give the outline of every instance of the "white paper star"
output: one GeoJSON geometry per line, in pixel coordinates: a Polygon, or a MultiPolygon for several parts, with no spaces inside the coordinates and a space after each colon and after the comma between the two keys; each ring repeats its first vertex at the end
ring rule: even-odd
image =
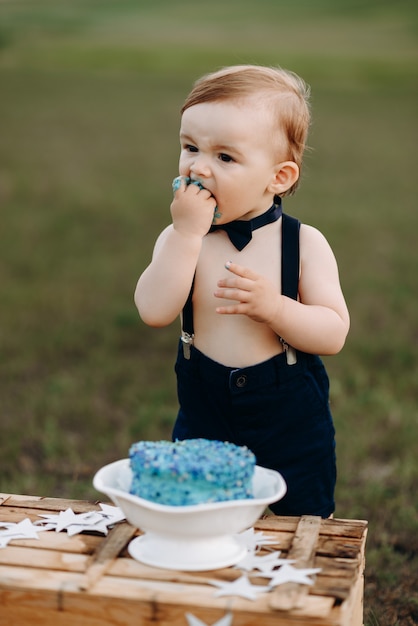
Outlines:
{"type": "Polygon", "coordinates": [[[27,518],[17,523],[12,523],[0,522],[0,548],[6,547],[11,540],[18,539],[38,539],[38,532],[45,530],[33,524],[29,518],[27,518]]]}
{"type": "Polygon", "coordinates": [[[209,580],[208,582],[218,587],[219,591],[215,592],[215,597],[226,596],[239,596],[251,600],[255,600],[258,594],[270,591],[270,587],[266,586],[252,585],[247,576],[245,575],[231,582],[223,582],[216,580],[209,580]]]}
{"type": "Polygon", "coordinates": [[[271,572],[268,576],[270,579],[270,586],[273,587],[289,582],[293,582],[301,584],[312,585],[314,581],[307,576],[315,574],[321,571],[321,568],[317,568],[299,569],[294,567],[290,564],[286,564],[282,565],[279,570],[271,572]]]}
{"type": "MultiPolygon", "coordinates": [[[[82,532],[82,530],[94,530],[96,529],[107,534],[107,527],[105,521],[100,513],[96,512],[86,512],[88,513],[76,514],[72,513],[72,516],[68,513],[68,521],[62,529],[66,528],[69,534],[77,534],[77,532],[82,532]]],[[[64,523],[62,520],[61,525],[64,523]]]]}
{"type": "Polygon", "coordinates": [[[124,514],[119,507],[100,503],[100,506],[102,510],[101,514],[107,520],[107,525],[113,524],[117,523],[126,519],[124,514]]]}
{"type": "Polygon", "coordinates": [[[88,520],[78,522],[74,524],[70,524],[67,528],[67,535],[72,536],[84,532],[98,532],[107,535],[108,533],[108,525],[102,517],[101,519],[90,523],[89,524],[88,520]]]}
{"type": "Polygon", "coordinates": [[[0,548],[6,547],[9,542],[13,539],[18,538],[18,532],[14,530],[17,524],[11,523],[2,522],[0,525],[0,548]]]}
{"type": "MultiPolygon", "coordinates": [[[[209,626],[201,620],[190,613],[185,614],[189,626],[209,626]]],[[[232,614],[228,613],[219,620],[211,626],[232,626],[232,614]]]]}
{"type": "Polygon", "coordinates": [[[59,514],[40,514],[39,516],[45,520],[49,524],[54,526],[57,533],[67,528],[74,520],[76,516],[70,507],[65,511],[60,511],[59,514]]]}
{"type": "Polygon", "coordinates": [[[126,518],[120,508],[104,504],[100,504],[102,510],[76,514],[69,507],[66,511],[62,511],[58,514],[44,514],[40,515],[45,521],[39,524],[46,523],[46,528],[50,529],[54,528],[57,533],[65,529],[70,536],[86,531],[97,532],[107,535],[108,531],[108,527],[126,518]]]}
{"type": "Polygon", "coordinates": [[[3,548],[5,548],[8,544],[13,538],[14,537],[4,537],[0,536],[0,549],[3,548]]]}
{"type": "Polygon", "coordinates": [[[259,556],[254,553],[249,552],[245,557],[236,564],[235,568],[241,569],[247,571],[258,570],[266,574],[270,573],[277,567],[287,563],[292,563],[296,561],[280,558],[280,552],[274,551],[263,556],[259,556]]]}
{"type": "Polygon", "coordinates": [[[261,532],[255,532],[253,527],[252,527],[236,535],[235,536],[240,544],[245,546],[248,550],[253,551],[258,547],[264,545],[277,545],[279,542],[274,537],[270,536],[271,537],[266,536],[261,532]]]}

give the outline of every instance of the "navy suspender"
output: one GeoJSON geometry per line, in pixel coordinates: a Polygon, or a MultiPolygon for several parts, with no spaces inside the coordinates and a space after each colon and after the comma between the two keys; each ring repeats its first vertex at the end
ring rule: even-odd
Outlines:
{"type": "Polygon", "coordinates": [[[300,223],[297,219],[286,214],[283,214],[282,219],[282,269],[281,273],[282,281],[282,294],[296,300],[298,293],[299,274],[300,268],[300,254],[299,239],[300,223]]]}
{"type": "MultiPolygon", "coordinates": [[[[286,214],[282,215],[282,260],[281,267],[282,289],[282,294],[297,301],[300,267],[300,250],[299,239],[300,223],[297,219],[286,214]]],[[[288,365],[294,365],[297,361],[297,357],[296,350],[291,346],[281,337],[279,337],[286,353],[286,357],[288,365]]]]}
{"type": "Polygon", "coordinates": [[[186,359],[190,359],[190,350],[193,343],[194,334],[193,311],[192,300],[194,288],[194,277],[189,294],[186,302],[182,312],[182,326],[181,339],[183,346],[183,354],[186,359]]]}

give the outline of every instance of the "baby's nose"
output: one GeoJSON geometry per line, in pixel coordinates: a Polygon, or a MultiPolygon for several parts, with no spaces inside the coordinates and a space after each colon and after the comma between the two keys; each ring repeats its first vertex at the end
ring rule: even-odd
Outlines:
{"type": "Polygon", "coordinates": [[[210,174],[210,166],[207,158],[203,155],[197,155],[193,161],[190,169],[191,173],[196,177],[208,177],[210,174]]]}

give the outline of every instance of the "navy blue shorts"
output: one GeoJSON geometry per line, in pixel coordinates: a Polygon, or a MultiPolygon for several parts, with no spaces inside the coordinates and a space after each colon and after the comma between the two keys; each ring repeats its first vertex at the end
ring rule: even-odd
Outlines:
{"type": "Polygon", "coordinates": [[[255,454],[258,465],[280,471],[287,484],[287,494],[282,500],[269,506],[276,515],[316,515],[327,517],[335,511],[334,492],[336,479],[335,432],[329,405],[329,381],[324,365],[318,356],[297,352],[297,364],[287,365],[285,352],[256,366],[238,369],[223,366],[192,347],[190,360],[184,359],[181,341],[176,366],[178,396],[180,407],[173,431],[173,439],[206,438],[232,442],[238,445],[245,445],[255,454]]]}

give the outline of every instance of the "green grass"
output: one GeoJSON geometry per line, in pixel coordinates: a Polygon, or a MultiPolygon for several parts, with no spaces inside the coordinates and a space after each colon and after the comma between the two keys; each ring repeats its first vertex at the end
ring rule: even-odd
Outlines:
{"type": "Polygon", "coordinates": [[[94,472],[103,464],[126,455],[132,440],[169,437],[177,406],[173,366],[179,325],[158,331],[141,324],[132,301],[136,280],[149,259],[155,238],[168,221],[172,179],[177,173],[179,107],[193,80],[205,72],[230,63],[250,62],[281,65],[301,73],[312,86],[313,124],[301,188],[285,205],[287,210],[324,231],[335,251],[352,319],[351,333],[342,354],[325,360],[331,377],[331,397],[338,438],[339,479],[336,516],[369,519],[364,622],[369,626],[408,626],[418,622],[418,513],[416,445],[418,438],[417,298],[416,294],[418,213],[416,209],[417,63],[417,7],[411,2],[301,0],[290,3],[273,0],[215,0],[208,5],[194,1],[9,1],[0,2],[0,491],[97,499],[91,483],[94,472]]]}

